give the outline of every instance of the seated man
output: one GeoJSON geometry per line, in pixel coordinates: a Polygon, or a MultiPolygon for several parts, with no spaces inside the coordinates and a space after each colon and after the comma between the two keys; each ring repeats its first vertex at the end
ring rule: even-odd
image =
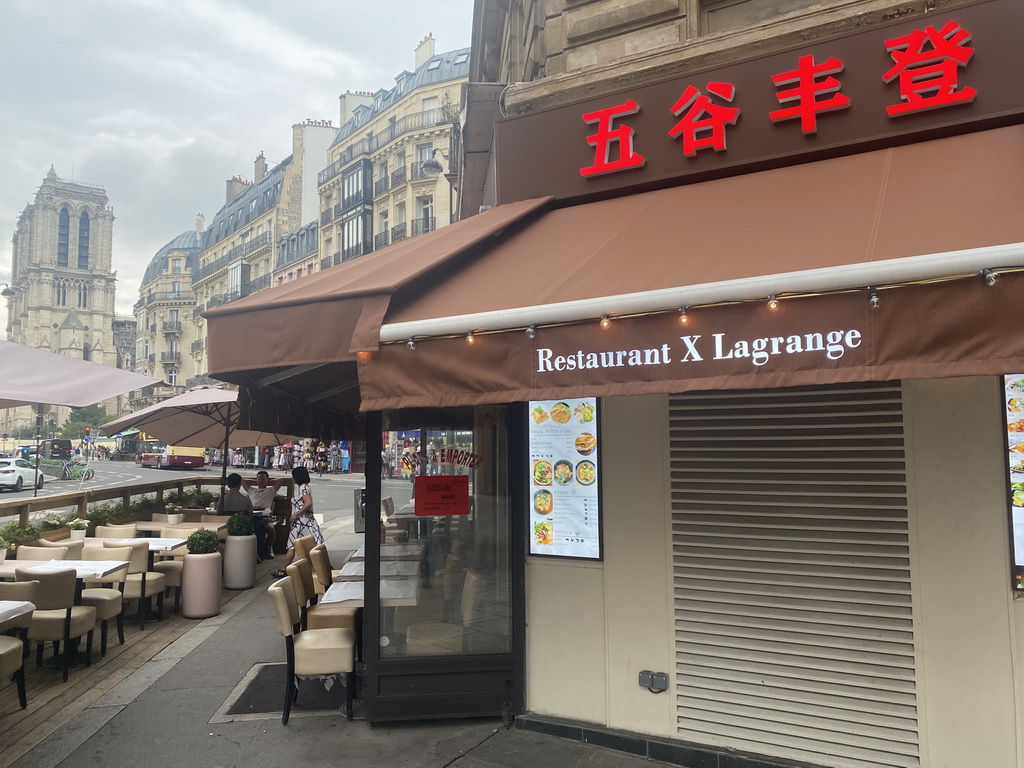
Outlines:
{"type": "MultiPolygon", "coordinates": [[[[217,504],[217,515],[230,515],[240,512],[248,513],[252,518],[253,514],[253,503],[250,497],[241,492],[242,478],[238,473],[232,473],[227,476],[227,490],[217,504]]],[[[257,553],[263,553],[266,548],[266,527],[253,517],[254,530],[257,540],[257,553]]]]}
{"type": "Polygon", "coordinates": [[[254,523],[257,528],[263,527],[264,543],[259,550],[261,559],[269,559],[273,557],[272,545],[275,539],[275,533],[273,513],[274,497],[281,486],[287,482],[287,478],[278,478],[271,480],[267,471],[261,469],[257,474],[255,479],[245,478],[242,482],[244,489],[248,494],[254,508],[254,523]]]}

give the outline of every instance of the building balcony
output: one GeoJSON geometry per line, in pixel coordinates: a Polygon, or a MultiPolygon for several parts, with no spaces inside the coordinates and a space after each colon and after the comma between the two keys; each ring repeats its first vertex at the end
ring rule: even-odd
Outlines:
{"type": "Polygon", "coordinates": [[[340,218],[343,208],[342,203],[337,203],[339,204],[335,204],[333,211],[334,211],[334,219],[340,218]]]}
{"type": "Polygon", "coordinates": [[[156,354],[154,353],[150,353],[147,358],[148,362],[150,365],[155,364],[156,360],[156,354]]]}
{"type": "Polygon", "coordinates": [[[194,308],[192,313],[193,319],[200,319],[202,312],[204,312],[206,308],[205,305],[199,305],[194,308]]]}
{"type": "Polygon", "coordinates": [[[387,247],[389,244],[389,231],[384,231],[374,236],[374,249],[377,250],[387,247]]]}
{"type": "Polygon", "coordinates": [[[157,325],[158,324],[154,323],[148,327],[149,332],[152,333],[156,333],[157,329],[157,325]]]}
{"type": "Polygon", "coordinates": [[[206,347],[206,339],[202,339],[191,342],[191,353],[195,353],[200,352],[206,347]]]}
{"type": "Polygon", "coordinates": [[[249,294],[271,287],[271,275],[269,272],[259,277],[249,280],[249,294]]]}
{"type": "Polygon", "coordinates": [[[364,248],[362,242],[345,248],[342,253],[342,260],[347,261],[357,257],[363,255],[364,248]]]}
{"type": "Polygon", "coordinates": [[[223,385],[223,382],[213,379],[203,373],[202,375],[191,377],[186,380],[186,387],[189,388],[202,385],[211,386],[223,385]]]}
{"type": "Polygon", "coordinates": [[[413,181],[435,181],[437,175],[423,170],[423,161],[419,162],[411,163],[409,167],[409,178],[413,181]]]}
{"type": "Polygon", "coordinates": [[[390,177],[386,174],[382,177],[377,179],[374,184],[374,196],[378,197],[388,192],[390,188],[390,177]]]}
{"type": "Polygon", "coordinates": [[[392,243],[396,243],[407,238],[407,227],[406,223],[402,223],[396,225],[391,228],[391,239],[392,243]]]}
{"type": "Polygon", "coordinates": [[[272,238],[270,233],[262,233],[244,243],[242,247],[244,254],[250,254],[260,250],[272,244],[272,238]]]}
{"type": "Polygon", "coordinates": [[[436,228],[436,219],[433,217],[423,217],[414,220],[410,223],[412,224],[411,233],[413,237],[432,231],[436,228]]]}
{"type": "Polygon", "coordinates": [[[399,168],[393,171],[391,175],[391,184],[392,188],[405,184],[407,180],[407,174],[405,164],[399,168]]]}
{"type": "Polygon", "coordinates": [[[330,223],[334,219],[334,215],[333,208],[329,208],[321,212],[320,220],[320,224],[323,225],[330,223]]]}
{"type": "Polygon", "coordinates": [[[180,352],[173,351],[171,352],[162,352],[160,355],[161,363],[168,364],[176,363],[180,362],[181,356],[180,352]]]}
{"type": "Polygon", "coordinates": [[[361,205],[371,205],[373,201],[368,189],[359,191],[343,198],[342,205],[342,210],[346,211],[361,205]]]}
{"type": "Polygon", "coordinates": [[[167,333],[180,333],[182,330],[182,325],[180,321],[166,321],[162,323],[162,332],[167,333]]]}

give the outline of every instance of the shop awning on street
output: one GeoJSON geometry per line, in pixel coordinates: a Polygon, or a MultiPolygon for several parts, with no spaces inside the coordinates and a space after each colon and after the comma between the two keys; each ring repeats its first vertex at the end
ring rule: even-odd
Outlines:
{"type": "Polygon", "coordinates": [[[446,229],[476,224],[495,235],[498,217],[520,225],[446,256],[439,238],[408,277],[385,281],[381,269],[400,269],[394,247],[356,260],[370,263],[297,282],[286,294],[271,290],[210,313],[211,375],[308,400],[342,386],[348,399],[329,403],[350,410],[465,405],[577,394],[631,394],[716,388],[775,387],[841,381],[996,373],[1024,367],[1024,341],[1016,326],[1024,283],[1012,269],[1024,266],[1024,126],[1014,126],[557,209],[537,200],[528,211],[505,205],[446,229]],[[785,352],[788,338],[855,330],[837,359],[829,350],[785,352]],[[265,355],[222,346],[238,342],[259,316],[252,339],[275,338],[265,355]],[[770,361],[752,365],[750,345],[760,338],[780,339],[770,361]],[[307,355],[308,337],[329,330],[333,348],[307,355]],[[352,360],[362,351],[357,371],[294,368],[352,360]],[[658,348],[664,360],[630,365],[628,353],[658,348]],[[1005,272],[990,288],[978,275],[978,264],[1005,272]],[[316,310],[331,304],[342,322],[317,323],[316,310]],[[783,299],[781,311],[766,315],[765,300],[773,293],[783,299]],[[615,318],[609,331],[600,330],[596,321],[605,313],[615,318]],[[868,286],[878,288],[879,309],[869,307],[868,286]],[[678,308],[689,306],[687,327],[678,325],[678,308]],[[577,360],[572,370],[557,370],[558,358],[577,360]],[[534,339],[522,331],[537,325],[534,339]],[[470,330],[479,343],[465,343],[470,330]]]}

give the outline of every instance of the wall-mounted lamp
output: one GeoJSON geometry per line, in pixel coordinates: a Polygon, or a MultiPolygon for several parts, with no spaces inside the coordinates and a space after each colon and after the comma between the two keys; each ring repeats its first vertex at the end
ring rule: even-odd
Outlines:
{"type": "Polygon", "coordinates": [[[778,310],[779,306],[779,302],[775,294],[771,294],[768,300],[767,306],[770,311],[774,311],[778,310]]]}
{"type": "Polygon", "coordinates": [[[987,268],[981,270],[981,275],[988,286],[994,286],[998,282],[999,274],[992,270],[987,268]]]}
{"type": "Polygon", "coordinates": [[[532,339],[536,337],[537,330],[535,325],[531,325],[526,328],[525,335],[526,333],[527,338],[532,339]]]}
{"type": "Polygon", "coordinates": [[[439,154],[446,160],[450,159],[448,155],[438,148],[434,148],[430,158],[422,161],[420,165],[421,170],[424,174],[437,175],[443,172],[444,168],[441,163],[437,160],[436,155],[439,154]]]}
{"type": "Polygon", "coordinates": [[[10,287],[9,283],[0,283],[4,288],[0,291],[0,295],[4,298],[10,298],[16,296],[16,291],[10,287]]]}

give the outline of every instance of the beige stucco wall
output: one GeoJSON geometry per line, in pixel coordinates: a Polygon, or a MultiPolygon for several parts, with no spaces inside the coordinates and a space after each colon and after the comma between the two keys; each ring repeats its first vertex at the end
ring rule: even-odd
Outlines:
{"type": "Polygon", "coordinates": [[[914,595],[917,616],[918,672],[923,766],[930,768],[962,768],[966,766],[1021,766],[1018,753],[1019,703],[1015,694],[1016,660],[1022,650],[1014,645],[1024,606],[1011,595],[1001,381],[997,376],[904,382],[911,501],[914,595]]]}
{"type": "MultiPolygon", "coordinates": [[[[967,766],[1024,767],[1019,660],[1024,652],[1024,598],[1015,601],[1011,588],[1001,381],[997,376],[904,382],[922,764],[926,768],[963,768],[967,766]]],[[[664,737],[674,734],[672,596],[667,457],[667,397],[651,396],[602,400],[602,438],[604,562],[595,563],[529,558],[527,565],[527,703],[530,711],[664,737]],[[636,685],[640,669],[669,672],[670,692],[655,695],[636,685]]]]}
{"type": "Polygon", "coordinates": [[[638,673],[644,669],[668,673],[673,687],[672,662],[670,526],[667,508],[667,397],[661,396],[603,399],[601,418],[604,561],[600,563],[529,557],[527,565],[527,705],[532,712],[560,716],[653,735],[671,736],[674,724],[673,693],[653,694],[638,685],[638,673]]]}

